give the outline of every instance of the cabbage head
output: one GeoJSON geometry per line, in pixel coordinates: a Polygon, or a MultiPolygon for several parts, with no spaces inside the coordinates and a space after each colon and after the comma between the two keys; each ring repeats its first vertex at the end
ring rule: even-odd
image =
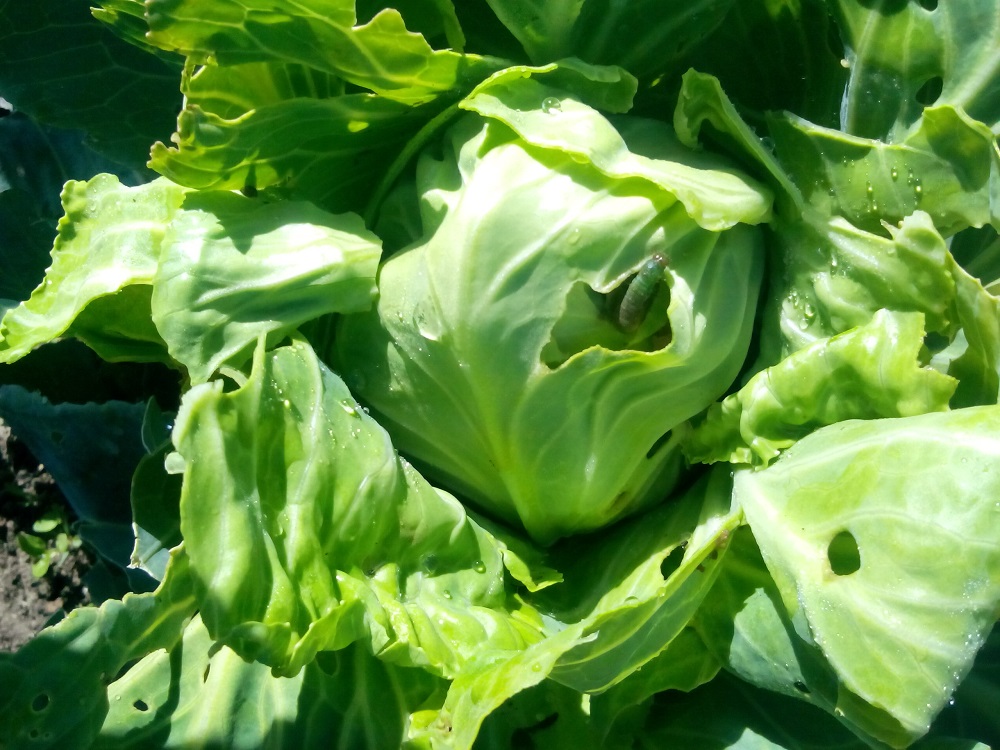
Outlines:
{"type": "Polygon", "coordinates": [[[336,359],[351,388],[393,435],[396,446],[434,480],[469,499],[493,517],[522,526],[540,543],[601,527],[665,497],[685,469],[674,429],[727,392],[741,369],[749,347],[763,269],[763,238],[756,224],[770,218],[771,195],[726,162],[682,147],[667,125],[627,115],[612,121],[575,99],[557,95],[531,79],[493,87],[464,101],[462,118],[420,156],[413,178],[399,193],[412,196],[420,218],[411,243],[388,258],[379,270],[379,303],[369,312],[344,316],[337,334],[336,359]],[[632,321],[620,321],[622,297],[640,271],[646,292],[632,321]]]}

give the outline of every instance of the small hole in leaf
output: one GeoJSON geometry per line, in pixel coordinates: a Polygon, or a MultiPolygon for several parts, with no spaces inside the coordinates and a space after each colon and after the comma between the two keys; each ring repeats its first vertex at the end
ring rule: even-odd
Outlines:
{"type": "Polygon", "coordinates": [[[140,711],[144,712],[148,710],[149,707],[147,703],[140,699],[133,702],[133,707],[140,711]]]}
{"type": "Polygon", "coordinates": [[[207,664],[204,670],[203,675],[203,682],[207,682],[209,677],[211,666],[211,664],[207,664]]]}
{"type": "Polygon", "coordinates": [[[922,106],[931,106],[940,96],[943,89],[943,79],[938,75],[927,80],[916,93],[915,98],[922,106]]]}
{"type": "Polygon", "coordinates": [[[679,545],[673,549],[661,563],[660,570],[662,576],[664,580],[668,579],[673,572],[678,568],[684,556],[685,551],[684,546],[679,545]]]}
{"type": "Polygon", "coordinates": [[[44,711],[50,704],[50,698],[48,694],[44,693],[39,693],[32,702],[31,708],[35,713],[44,711]]]}
{"type": "Polygon", "coordinates": [[[805,683],[801,681],[794,681],[793,686],[796,690],[804,695],[809,695],[811,691],[809,689],[805,683]]]}
{"type": "Polygon", "coordinates": [[[839,576],[849,575],[859,570],[861,565],[860,552],[856,539],[850,532],[845,530],[837,534],[831,541],[828,548],[828,558],[832,571],[839,576]]]}

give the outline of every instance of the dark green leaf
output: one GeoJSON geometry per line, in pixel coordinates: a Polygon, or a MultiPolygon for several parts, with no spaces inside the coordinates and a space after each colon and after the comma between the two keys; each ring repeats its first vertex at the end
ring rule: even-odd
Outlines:
{"type": "Polygon", "coordinates": [[[133,168],[142,169],[152,143],[170,133],[180,104],[179,70],[121,40],[91,16],[89,0],[0,0],[0,93],[18,109],[49,125],[85,130],[94,149],[133,168]]]}

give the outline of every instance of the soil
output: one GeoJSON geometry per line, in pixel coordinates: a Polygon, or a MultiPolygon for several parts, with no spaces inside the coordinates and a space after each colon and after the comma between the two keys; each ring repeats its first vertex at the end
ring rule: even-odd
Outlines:
{"type": "Polygon", "coordinates": [[[32,572],[32,559],[18,544],[18,532],[31,533],[33,523],[55,504],[69,508],[51,477],[25,447],[10,433],[10,429],[0,421],[0,652],[13,652],[29,640],[50,621],[56,621],[73,608],[89,602],[89,594],[82,578],[92,563],[92,558],[85,546],[70,550],[60,564],[53,564],[42,578],[36,578],[32,572]]]}

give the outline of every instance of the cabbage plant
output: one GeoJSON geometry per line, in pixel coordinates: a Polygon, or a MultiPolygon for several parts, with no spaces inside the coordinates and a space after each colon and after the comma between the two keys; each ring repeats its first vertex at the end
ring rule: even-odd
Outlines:
{"type": "Polygon", "coordinates": [[[0,660],[0,748],[94,747],[373,748],[986,748],[1000,739],[996,712],[1000,603],[1000,176],[1000,9],[985,0],[636,3],[409,0],[392,5],[341,0],[103,0],[98,7],[51,1],[1,4],[0,205],[0,415],[52,473],[78,517],[77,532],[99,558],[89,584],[93,599],[0,660]]]}

